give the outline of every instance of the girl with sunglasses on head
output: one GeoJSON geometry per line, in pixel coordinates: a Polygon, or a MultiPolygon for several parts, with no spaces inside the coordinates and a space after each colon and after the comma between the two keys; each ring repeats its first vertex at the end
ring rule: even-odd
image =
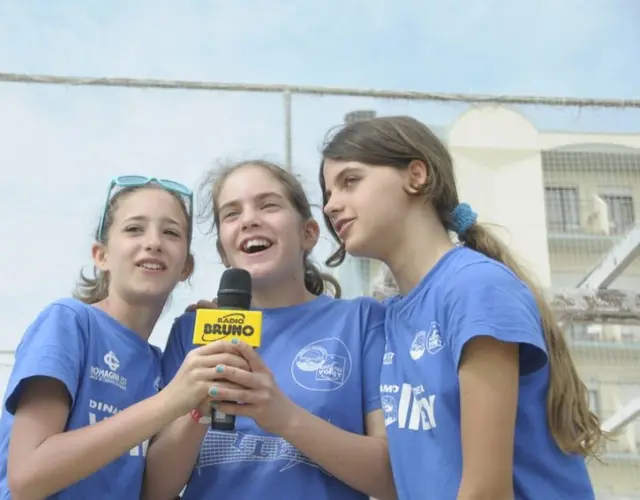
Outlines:
{"type": "MultiPolygon", "coordinates": [[[[233,431],[210,430],[210,405],[206,404],[175,422],[156,437],[149,450],[144,499],[155,500],[171,499],[186,485],[183,500],[222,498],[275,498],[319,500],[366,500],[370,495],[382,500],[395,498],[379,396],[379,376],[384,348],[383,307],[373,299],[342,300],[325,295],[327,283],[339,292],[337,284],[327,281],[308,259],[319,238],[319,226],[312,216],[308,199],[296,177],[280,167],[266,161],[256,160],[238,163],[214,174],[206,183],[214,227],[218,235],[217,248],[225,266],[247,269],[252,279],[252,308],[263,311],[262,342],[256,350],[243,343],[229,344],[248,364],[248,370],[221,363],[211,396],[219,412],[238,416],[233,431]]],[[[195,314],[191,311],[176,320],[163,355],[164,380],[171,380],[193,347],[195,314]]]]}
{"type": "Polygon", "coordinates": [[[381,392],[395,482],[399,498],[409,500],[426,498],[447,499],[536,500],[540,499],[587,500],[595,498],[584,459],[595,454],[603,434],[596,416],[590,411],[586,389],[577,374],[562,333],[542,295],[504,245],[481,225],[469,205],[459,202],[451,156],[439,139],[422,123],[403,116],[378,118],[349,124],[330,137],[324,148],[320,180],[324,196],[324,211],[329,228],[341,246],[326,264],[338,266],[347,254],[380,260],[389,266],[400,293],[386,302],[386,354],[381,376],[381,392]],[[456,233],[460,244],[454,244],[449,233],[456,233]]]}
{"type": "Polygon", "coordinates": [[[92,249],[96,276],[88,277],[83,274],[74,298],[60,299],[47,306],[27,329],[17,349],[0,422],[0,499],[134,499],[140,496],[148,439],[206,397],[215,366],[219,361],[210,345],[202,348],[165,389],[159,392],[161,381],[160,350],[147,342],[169,296],[178,283],[187,279],[193,270],[193,259],[190,253],[192,194],[187,187],[172,181],[136,176],[124,176],[112,180],[92,249]]]}

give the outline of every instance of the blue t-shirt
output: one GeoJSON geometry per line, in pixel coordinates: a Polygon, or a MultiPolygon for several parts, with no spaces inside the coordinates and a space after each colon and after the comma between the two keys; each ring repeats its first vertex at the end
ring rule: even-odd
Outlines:
{"type": "MultiPolygon", "coordinates": [[[[380,408],[379,384],[384,344],[384,308],[372,299],[339,300],[322,295],[312,301],[292,307],[263,310],[263,332],[261,346],[256,350],[272,372],[281,390],[297,405],[341,428],[353,433],[364,434],[364,421],[367,414],[380,408]]],[[[184,500],[219,498],[268,498],[320,500],[367,500],[367,496],[354,490],[329,474],[311,461],[292,445],[278,436],[264,432],[249,418],[238,416],[234,432],[209,430],[203,442],[197,463],[184,494],[184,500]]],[[[163,358],[163,374],[167,383],[172,379],[188,352],[195,347],[192,343],[195,313],[187,313],[178,318],[173,326],[163,358]]]]}
{"type": "MultiPolygon", "coordinates": [[[[8,446],[15,412],[25,380],[35,376],[49,377],[61,381],[66,387],[71,399],[70,411],[65,431],[84,427],[109,417],[130,406],[157,393],[161,383],[161,352],[103,311],[74,299],[60,299],[45,308],[27,330],[16,351],[15,362],[6,391],[0,424],[0,499],[7,500],[11,498],[7,481],[8,446]]],[[[132,499],[140,497],[148,442],[137,445],[113,462],[86,478],[49,498],[57,500],[100,499],[132,499]]]]}
{"type": "Polygon", "coordinates": [[[547,353],[538,309],[532,291],[505,266],[473,250],[461,247],[449,251],[413,291],[404,298],[388,301],[385,324],[386,347],[381,378],[381,395],[396,487],[401,500],[422,500],[427,490],[432,499],[455,500],[461,479],[462,455],[458,367],[464,344],[478,335],[490,336],[500,341],[518,343],[520,347],[520,384],[514,446],[514,491],[516,500],[591,500],[594,496],[583,456],[564,454],[555,443],[547,423],[546,400],[549,378],[547,353]]]}

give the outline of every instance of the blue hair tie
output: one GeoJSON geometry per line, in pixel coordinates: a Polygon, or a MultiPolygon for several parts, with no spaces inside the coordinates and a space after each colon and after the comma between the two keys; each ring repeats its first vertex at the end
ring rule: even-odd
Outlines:
{"type": "Polygon", "coordinates": [[[465,203],[461,203],[452,211],[452,229],[459,235],[463,235],[477,222],[477,213],[472,210],[469,204],[465,203]]]}

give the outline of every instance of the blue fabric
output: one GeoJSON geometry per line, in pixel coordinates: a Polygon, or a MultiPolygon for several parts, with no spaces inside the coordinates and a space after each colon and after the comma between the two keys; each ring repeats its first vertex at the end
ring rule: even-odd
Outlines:
{"type": "MultiPolygon", "coordinates": [[[[566,455],[555,444],[547,422],[546,397],[549,380],[548,359],[537,305],[529,289],[506,267],[470,249],[459,247],[446,254],[416,288],[405,298],[396,297],[388,302],[385,325],[386,349],[381,379],[381,396],[396,486],[401,500],[423,500],[427,490],[433,499],[455,499],[461,481],[462,463],[460,416],[460,388],[457,373],[461,354],[466,343],[477,336],[490,336],[502,342],[517,343],[520,347],[520,384],[514,451],[514,491],[516,500],[589,500],[594,498],[584,459],[580,456],[566,455]]],[[[487,449],[487,461],[492,451],[487,449]]]]}
{"type": "MultiPolygon", "coordinates": [[[[286,308],[264,310],[262,344],[257,351],[273,373],[281,390],[298,405],[350,432],[364,434],[364,421],[367,414],[380,408],[379,385],[384,343],[384,308],[372,299],[337,300],[326,296],[321,296],[308,303],[286,308]]],[[[249,418],[237,417],[235,432],[208,431],[202,446],[198,461],[184,494],[184,500],[219,498],[266,498],[320,500],[367,500],[367,496],[354,490],[330,475],[298,451],[294,446],[277,436],[264,432],[249,418]]],[[[163,359],[163,374],[167,383],[175,375],[187,353],[194,348],[192,341],[195,313],[187,313],[176,320],[169,338],[163,359]]]]}
{"type": "MultiPolygon", "coordinates": [[[[11,498],[7,482],[7,462],[9,441],[14,417],[25,381],[33,377],[47,377],[60,381],[66,387],[72,402],[66,430],[78,429],[96,423],[158,392],[161,383],[160,350],[150,345],[134,332],[126,328],[104,312],[74,299],[61,299],[45,308],[27,330],[16,351],[15,361],[6,392],[0,424],[0,499],[7,500],[11,498]]],[[[129,452],[85,479],[50,497],[55,500],[104,499],[134,499],[140,496],[148,442],[133,447],[129,452]]]]}

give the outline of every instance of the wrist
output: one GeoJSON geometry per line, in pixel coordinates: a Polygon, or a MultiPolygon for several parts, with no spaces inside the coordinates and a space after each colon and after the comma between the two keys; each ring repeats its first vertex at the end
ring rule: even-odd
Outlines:
{"type": "Polygon", "coordinates": [[[287,415],[273,432],[286,440],[290,438],[295,438],[299,431],[304,425],[305,417],[311,415],[304,409],[291,402],[290,407],[286,415],[287,415]]]}
{"type": "Polygon", "coordinates": [[[185,412],[180,400],[172,395],[171,391],[165,388],[149,399],[153,400],[158,405],[162,414],[166,416],[169,423],[174,421],[184,415],[185,412]]]}
{"type": "Polygon", "coordinates": [[[210,415],[204,415],[197,409],[192,409],[189,414],[190,417],[193,422],[194,423],[202,425],[210,425],[212,420],[210,415]]]}

